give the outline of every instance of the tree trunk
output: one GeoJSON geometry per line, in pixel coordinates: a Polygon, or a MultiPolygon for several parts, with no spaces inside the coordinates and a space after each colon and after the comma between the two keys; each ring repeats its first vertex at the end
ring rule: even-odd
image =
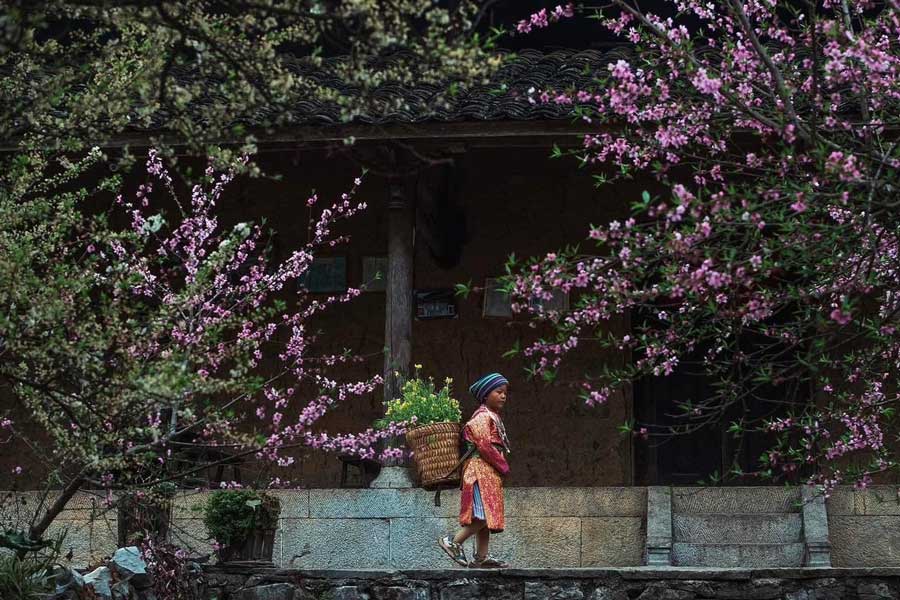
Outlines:
{"type": "Polygon", "coordinates": [[[33,523],[29,530],[29,537],[34,540],[40,539],[52,523],[65,507],[68,502],[81,488],[86,480],[80,476],[73,479],[65,486],[56,499],[46,510],[41,518],[37,522],[33,523]]]}

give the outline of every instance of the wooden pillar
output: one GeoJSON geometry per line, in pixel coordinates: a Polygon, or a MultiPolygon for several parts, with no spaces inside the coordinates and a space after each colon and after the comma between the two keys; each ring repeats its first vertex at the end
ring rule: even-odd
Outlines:
{"type": "Polygon", "coordinates": [[[413,308],[413,252],[415,217],[413,202],[406,192],[406,187],[402,181],[397,181],[391,185],[388,203],[388,262],[386,278],[385,337],[384,390],[385,401],[395,398],[399,393],[398,377],[394,373],[399,372],[403,377],[408,376],[412,359],[411,354],[413,308]]]}
{"type": "MultiPolygon", "coordinates": [[[[405,192],[407,188],[401,180],[391,185],[388,203],[388,263],[386,277],[384,395],[385,402],[399,395],[399,376],[404,377],[410,373],[413,305],[413,249],[415,216],[413,203],[405,192]]],[[[378,477],[369,484],[373,488],[410,488],[415,486],[410,469],[404,459],[385,459],[378,477]]],[[[402,440],[392,440],[388,444],[402,444],[402,440]]]]}

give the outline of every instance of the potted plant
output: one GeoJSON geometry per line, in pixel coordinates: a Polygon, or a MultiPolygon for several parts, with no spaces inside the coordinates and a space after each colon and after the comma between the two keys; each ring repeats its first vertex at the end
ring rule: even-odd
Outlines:
{"type": "Polygon", "coordinates": [[[423,378],[420,373],[422,366],[418,364],[414,366],[414,375],[402,384],[400,397],[389,401],[386,406],[385,417],[375,422],[375,426],[383,428],[392,423],[406,422],[412,424],[406,433],[406,440],[415,460],[417,474],[423,487],[449,484],[459,480],[452,474],[448,477],[448,473],[459,461],[459,442],[461,414],[458,401],[452,397],[452,378],[446,378],[442,387],[438,388],[431,377],[423,378]]]}
{"type": "Polygon", "coordinates": [[[214,540],[214,546],[219,562],[238,561],[272,561],[275,532],[280,512],[280,502],[276,497],[256,490],[231,489],[212,491],[203,508],[203,521],[210,535],[214,540]]]}
{"type": "Polygon", "coordinates": [[[118,546],[122,547],[135,544],[141,541],[147,536],[152,536],[159,540],[167,540],[171,521],[173,508],[173,502],[177,489],[174,483],[166,482],[154,486],[146,490],[134,490],[123,493],[118,498],[117,502],[118,514],[117,522],[118,546]]]}

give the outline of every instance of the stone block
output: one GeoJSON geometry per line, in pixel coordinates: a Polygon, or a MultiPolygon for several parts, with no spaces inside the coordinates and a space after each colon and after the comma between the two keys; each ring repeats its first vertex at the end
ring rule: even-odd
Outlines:
{"type": "MultiPolygon", "coordinates": [[[[39,491],[27,491],[23,492],[0,492],[0,526],[22,527],[29,523],[39,509],[42,513],[58,496],[58,492],[50,492],[46,494],[39,491]]],[[[54,521],[77,522],[85,522],[96,516],[108,511],[104,506],[103,500],[104,496],[88,492],[79,492],[74,495],[54,521]]]]}
{"type": "Polygon", "coordinates": [[[108,513],[95,519],[91,524],[89,546],[90,560],[92,564],[98,564],[108,557],[112,556],[117,548],[118,537],[117,520],[114,513],[108,513]]]}
{"type": "MultiPolygon", "coordinates": [[[[90,520],[93,515],[110,509],[105,508],[103,503],[104,493],[79,492],[72,497],[58,516],[56,520],[69,521],[85,521],[90,520]]],[[[48,497],[48,502],[55,499],[58,494],[55,493],[48,497]]]]}
{"type": "Polygon", "coordinates": [[[202,508],[206,502],[210,492],[202,491],[186,491],[176,495],[173,502],[173,519],[188,519],[193,520],[202,519],[202,508]]]}
{"type": "Polygon", "coordinates": [[[800,492],[799,488],[776,487],[764,487],[736,486],[734,487],[673,487],[672,492],[673,514],[732,514],[755,513],[799,513],[800,492]]]}
{"type": "Polygon", "coordinates": [[[821,545],[828,543],[828,530],[827,515],[824,497],[812,486],[804,486],[802,490],[803,506],[801,511],[803,527],[803,541],[808,544],[813,543],[821,545]]]}
{"type": "Polygon", "coordinates": [[[194,554],[203,555],[212,554],[213,550],[206,527],[201,519],[193,518],[195,519],[176,519],[171,523],[170,530],[170,537],[174,543],[194,554]]]}
{"type": "Polygon", "coordinates": [[[445,489],[441,491],[440,499],[441,505],[435,507],[435,492],[420,489],[415,492],[415,498],[413,502],[413,513],[415,517],[453,518],[457,519],[460,505],[460,491],[454,488],[452,489],[445,489]]]}
{"type": "Polygon", "coordinates": [[[671,547],[673,539],[671,487],[665,486],[651,486],[647,490],[646,540],[645,544],[646,554],[646,564],[652,566],[671,566],[671,547]]]}
{"type": "Polygon", "coordinates": [[[900,567],[900,518],[893,516],[836,516],[828,518],[832,565],[836,567],[900,567]]]}
{"type": "Polygon", "coordinates": [[[312,519],[335,519],[352,518],[356,519],[410,517],[415,516],[415,504],[425,499],[418,489],[387,489],[315,489],[309,491],[309,514],[312,519]]]}
{"type": "Polygon", "coordinates": [[[693,544],[676,542],[673,546],[673,563],[677,566],[762,568],[767,567],[801,567],[804,547],[803,543],[787,544],[693,544]]]}
{"type": "Polygon", "coordinates": [[[825,500],[828,516],[846,515],[855,515],[855,492],[852,487],[844,486],[839,486],[834,489],[832,494],[825,500]]]}
{"type": "MultiPolygon", "coordinates": [[[[458,520],[449,518],[399,518],[390,520],[390,556],[393,567],[400,569],[422,569],[466,568],[457,565],[438,547],[437,540],[440,536],[455,531],[458,527],[458,520]]],[[[467,555],[471,560],[472,556],[470,548],[466,548],[467,555]]]]}
{"type": "Polygon", "coordinates": [[[632,566],[640,566],[643,551],[645,534],[643,520],[639,517],[593,517],[582,519],[581,544],[581,567],[632,566]]]}
{"type": "Polygon", "coordinates": [[[677,515],[673,517],[674,542],[695,543],[793,543],[801,541],[802,521],[800,514],[761,513],[763,514],[731,514],[725,515],[697,514],[677,515]]]}
{"type": "Polygon", "coordinates": [[[283,519],[282,524],[282,566],[286,568],[309,569],[386,568],[390,568],[390,527],[388,519],[283,519]]]}
{"type": "Polygon", "coordinates": [[[863,510],[856,514],[863,514],[869,516],[885,516],[890,515],[900,517],[900,487],[896,486],[879,485],[870,487],[864,490],[860,490],[856,492],[857,497],[861,498],[863,510]]]}
{"type": "Polygon", "coordinates": [[[52,522],[43,536],[48,539],[54,539],[57,535],[64,534],[64,539],[62,545],[63,562],[66,567],[85,568],[92,565],[91,549],[90,545],[91,535],[91,525],[89,521],[81,521],[77,522],[59,520],[52,522]],[[65,556],[71,551],[72,560],[65,560],[65,556]]]}
{"type": "MultiPolygon", "coordinates": [[[[581,520],[577,518],[563,517],[546,518],[536,517],[516,517],[506,519],[506,530],[500,534],[491,536],[491,552],[510,563],[512,567],[526,567],[530,568],[553,567],[559,568],[580,566],[581,542],[581,520]]],[[[467,541],[466,551],[471,556],[472,548],[467,541]]]]}
{"type": "Polygon", "coordinates": [[[524,600],[584,600],[584,593],[581,588],[577,583],[567,582],[568,583],[558,582],[549,583],[541,582],[525,582],[524,587],[524,600]]]}
{"type": "Polygon", "coordinates": [[[0,493],[0,529],[20,529],[29,522],[33,513],[30,496],[22,493],[4,491],[0,493]]]}
{"type": "Polygon", "coordinates": [[[508,516],[519,517],[546,517],[561,516],[565,517],[606,516],[644,516],[646,512],[647,497],[646,488],[640,487],[557,487],[529,488],[506,488],[505,493],[505,506],[508,516]]]}
{"type": "Polygon", "coordinates": [[[275,490],[268,492],[279,499],[281,506],[281,511],[280,518],[284,519],[299,518],[308,518],[310,515],[310,490],[307,489],[287,490],[275,490]]]}

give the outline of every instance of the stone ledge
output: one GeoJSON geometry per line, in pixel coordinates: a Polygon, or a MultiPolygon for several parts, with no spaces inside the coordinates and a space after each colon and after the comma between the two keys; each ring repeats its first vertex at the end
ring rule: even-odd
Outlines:
{"type": "Polygon", "coordinates": [[[900,600],[900,568],[826,568],[716,569],[640,567],[612,568],[469,570],[311,570],[245,569],[239,574],[234,569],[211,567],[206,570],[206,598],[212,600],[595,600],[900,600]]]}
{"type": "Polygon", "coordinates": [[[403,578],[419,580],[457,579],[462,576],[483,578],[490,577],[513,579],[593,579],[616,577],[627,579],[696,579],[719,580],[783,579],[810,579],[846,577],[900,577],[900,567],[828,567],[818,568],[778,567],[757,569],[737,568],[648,567],[590,568],[510,568],[501,570],[487,569],[420,569],[406,570],[384,569],[314,569],[310,570],[246,567],[226,565],[204,566],[204,572],[213,575],[236,575],[257,578],[261,581],[284,581],[302,579],[364,579],[403,578]]]}

